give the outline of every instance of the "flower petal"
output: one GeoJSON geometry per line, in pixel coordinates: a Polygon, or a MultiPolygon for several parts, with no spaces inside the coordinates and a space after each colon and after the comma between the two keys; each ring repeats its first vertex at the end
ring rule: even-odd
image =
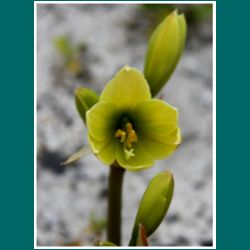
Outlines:
{"type": "Polygon", "coordinates": [[[163,143],[175,143],[177,140],[178,116],[178,112],[177,109],[171,106],[165,102],[157,99],[153,99],[148,101],[142,102],[137,105],[131,113],[135,124],[135,129],[139,136],[142,135],[153,139],[163,143]]]}
{"type": "Polygon", "coordinates": [[[138,135],[138,140],[143,146],[150,156],[154,159],[161,159],[171,154],[176,148],[180,141],[181,136],[180,131],[178,127],[178,114],[177,110],[163,101],[156,99],[151,99],[153,100],[143,102],[137,105],[131,113],[135,124],[135,129],[138,135]]]}
{"type": "Polygon", "coordinates": [[[112,136],[114,136],[117,116],[119,112],[115,104],[110,102],[100,102],[95,105],[88,111],[86,116],[87,120],[87,125],[88,131],[90,136],[97,141],[104,141],[108,139],[112,136]]]}
{"type": "Polygon", "coordinates": [[[92,147],[97,156],[103,163],[108,165],[112,164],[115,160],[115,155],[117,142],[112,137],[107,140],[101,141],[97,141],[93,138],[90,136],[89,135],[89,140],[92,147]]]}
{"type": "Polygon", "coordinates": [[[177,139],[176,144],[177,146],[181,144],[182,142],[182,137],[180,128],[178,126],[177,139]]]}
{"type": "Polygon", "coordinates": [[[102,93],[100,97],[100,101],[106,101],[113,102],[119,107],[125,108],[125,109],[134,107],[138,102],[147,100],[151,98],[150,90],[148,84],[145,79],[142,73],[136,69],[126,66],[120,70],[114,78],[107,84],[102,93]]]}
{"type": "MultiPolygon", "coordinates": [[[[174,152],[178,145],[177,143],[166,143],[160,142],[151,138],[146,136],[143,136],[139,139],[143,146],[147,151],[150,156],[154,159],[162,159],[170,155],[174,152]]],[[[175,131],[173,132],[176,134],[179,132],[175,131]]]]}
{"type": "Polygon", "coordinates": [[[134,156],[129,157],[129,160],[126,156],[126,154],[124,148],[122,144],[117,144],[116,151],[116,159],[119,164],[126,169],[130,171],[136,171],[148,168],[154,164],[154,162],[153,160],[144,148],[140,143],[136,143],[134,146],[133,151],[134,156]]]}

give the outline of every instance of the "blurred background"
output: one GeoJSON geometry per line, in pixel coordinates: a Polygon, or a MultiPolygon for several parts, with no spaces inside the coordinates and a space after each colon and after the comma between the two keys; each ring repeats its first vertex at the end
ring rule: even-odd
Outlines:
{"type": "Polygon", "coordinates": [[[96,239],[105,240],[107,187],[108,167],[99,162],[95,156],[90,155],[71,166],[63,166],[59,164],[87,143],[87,131],[75,108],[74,99],[74,89],[79,86],[91,87],[99,93],[119,69],[127,64],[142,70],[148,38],[155,27],[168,13],[177,8],[186,15],[188,23],[188,36],[185,51],[172,77],[162,92],[164,100],[179,109],[180,125],[184,142],[172,156],[162,161],[157,162],[155,166],[145,171],[125,174],[123,198],[123,246],[128,244],[138,203],[150,179],[158,172],[169,169],[173,172],[175,180],[175,191],[173,200],[168,213],[160,227],[150,238],[150,246],[213,246],[212,220],[213,216],[212,205],[212,108],[213,104],[212,63],[212,5],[186,5],[122,4],[118,5],[54,4],[37,4],[37,10],[37,244],[43,246],[91,246],[96,239]]]}

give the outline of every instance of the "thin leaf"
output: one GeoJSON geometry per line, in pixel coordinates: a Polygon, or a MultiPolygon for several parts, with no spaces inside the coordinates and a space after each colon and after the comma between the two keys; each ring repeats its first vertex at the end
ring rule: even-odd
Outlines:
{"type": "Polygon", "coordinates": [[[90,147],[88,146],[90,145],[86,146],[82,148],[78,151],[72,155],[65,161],[60,164],[63,165],[68,165],[73,163],[77,161],[83,157],[91,153],[92,153],[92,151],[90,147]]]}

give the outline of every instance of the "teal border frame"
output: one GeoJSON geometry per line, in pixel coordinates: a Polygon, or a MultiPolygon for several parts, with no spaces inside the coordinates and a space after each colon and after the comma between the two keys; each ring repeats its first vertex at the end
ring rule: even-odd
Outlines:
{"type": "MultiPolygon", "coordinates": [[[[36,1],[37,5],[51,2],[52,3],[59,4],[63,3],[68,4],[71,2],[73,4],[77,2],[81,4],[85,2],[98,2],[98,4],[101,2],[108,4],[114,2],[114,4],[117,2],[122,2],[125,4],[131,4],[129,3],[134,2],[137,4],[141,2],[146,2],[146,1],[36,1]]],[[[209,247],[201,246],[185,247],[181,247],[183,249],[215,249],[216,245],[216,221],[215,200],[213,200],[213,246],[209,247]]],[[[157,1],[157,3],[177,2],[189,4],[205,4],[206,2],[209,4],[213,4],[213,24],[216,19],[216,1],[157,1]]],[[[215,61],[216,53],[216,35],[214,31],[217,27],[213,26],[213,71],[215,72],[213,76],[213,96],[216,92],[215,86],[216,88],[216,81],[215,76],[216,70],[214,66],[216,65],[215,61]]],[[[62,247],[54,247],[36,246],[36,217],[34,217],[35,222],[34,229],[34,249],[59,249],[62,247]]],[[[216,163],[213,159],[213,198],[216,198],[216,172],[215,174],[216,167],[216,163]]],[[[34,2],[34,23],[36,23],[36,5],[34,2]]],[[[180,249],[180,247],[170,247],[167,246],[163,249],[180,249]]],[[[64,249],[79,249],[79,247],[64,247],[64,249]]],[[[217,110],[213,109],[213,118],[216,122],[215,116],[217,110]]],[[[216,153],[213,149],[213,158],[216,159],[216,153]]],[[[213,134],[213,141],[217,141],[216,140],[216,136],[217,135],[213,134]]],[[[215,97],[212,105],[215,107],[216,103],[215,97]]],[[[216,129],[213,121],[213,129],[216,134],[216,129]]],[[[36,197],[36,185],[34,188],[35,189],[34,200],[36,197]]],[[[213,144],[214,148],[216,148],[215,142],[213,144]]],[[[154,1],[147,1],[152,3],[154,1]]],[[[36,40],[35,40],[34,44],[36,45],[36,40]]],[[[36,211],[36,204],[34,209],[36,211]]],[[[154,247],[156,249],[160,247],[154,247]]],[[[36,48],[34,52],[35,54],[36,48]]]]}
{"type": "MultiPolygon", "coordinates": [[[[1,180],[0,184],[1,204],[1,237],[1,249],[34,249],[34,133],[34,25],[34,1],[27,0],[25,1],[6,1],[1,3],[1,37],[0,42],[2,50],[1,71],[1,103],[0,107],[1,115],[1,180]]],[[[247,1],[238,1],[238,2],[218,0],[216,6],[217,18],[217,85],[216,89],[217,105],[216,111],[217,149],[217,226],[216,249],[221,250],[242,249],[249,245],[248,215],[249,211],[248,176],[249,171],[247,162],[248,134],[242,146],[235,133],[242,122],[236,116],[243,119],[250,113],[246,109],[249,105],[247,96],[249,92],[244,90],[245,85],[249,84],[245,73],[250,64],[240,58],[248,58],[249,50],[244,47],[249,47],[248,22],[248,6],[247,1]]],[[[242,128],[247,128],[249,123],[247,120],[242,128]]]]}

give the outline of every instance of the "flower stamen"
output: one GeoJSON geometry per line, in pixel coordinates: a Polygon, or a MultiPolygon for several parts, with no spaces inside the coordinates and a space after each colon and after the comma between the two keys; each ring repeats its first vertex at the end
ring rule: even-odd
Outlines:
{"type": "Polygon", "coordinates": [[[132,148],[132,143],[137,142],[137,136],[135,130],[132,129],[128,132],[126,133],[128,133],[126,143],[126,145],[129,149],[132,148]]]}
{"type": "Polygon", "coordinates": [[[115,137],[121,139],[119,140],[123,143],[125,141],[126,137],[126,132],[120,129],[118,129],[115,134],[115,137]]]}
{"type": "Polygon", "coordinates": [[[133,143],[137,142],[138,140],[137,135],[134,129],[133,130],[133,125],[129,122],[127,122],[123,128],[124,129],[118,129],[115,133],[115,137],[120,139],[120,142],[124,144],[124,147],[125,157],[127,160],[131,157],[135,156],[133,152],[133,143]]]}

